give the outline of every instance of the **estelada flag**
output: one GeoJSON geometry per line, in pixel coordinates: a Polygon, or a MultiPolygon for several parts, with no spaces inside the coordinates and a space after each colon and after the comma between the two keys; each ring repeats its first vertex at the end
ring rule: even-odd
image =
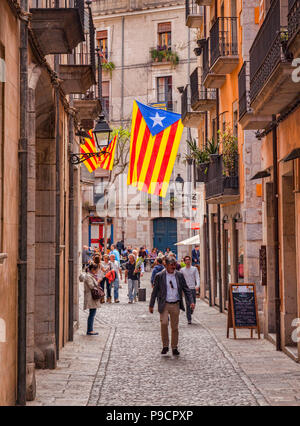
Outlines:
{"type": "MultiPolygon", "coordinates": [[[[85,143],[80,145],[80,153],[87,153],[85,154],[91,153],[95,153],[98,151],[97,150],[92,130],[89,130],[88,133],[90,137],[86,137],[85,139],[85,143]]],[[[92,157],[83,162],[83,163],[87,168],[90,173],[92,173],[98,166],[97,161],[97,157],[92,157]]]]}
{"type": "Polygon", "coordinates": [[[108,145],[105,149],[105,153],[99,155],[98,160],[98,167],[108,170],[112,170],[114,162],[114,159],[117,142],[117,135],[115,135],[115,137],[110,141],[108,145]]]}
{"type": "Polygon", "coordinates": [[[164,197],[166,196],[167,191],[181,138],[183,127],[180,114],[175,113],[155,108],[143,104],[134,100],[133,109],[130,148],[130,157],[127,181],[127,184],[137,187],[139,190],[164,197]]]}

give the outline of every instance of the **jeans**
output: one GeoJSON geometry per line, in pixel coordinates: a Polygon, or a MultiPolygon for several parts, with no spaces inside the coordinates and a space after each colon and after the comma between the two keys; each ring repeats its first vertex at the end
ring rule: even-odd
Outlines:
{"type": "MultiPolygon", "coordinates": [[[[187,298],[186,300],[186,312],[187,320],[191,322],[192,316],[190,305],[187,301],[187,298]]],[[[195,305],[196,303],[196,289],[190,289],[191,291],[192,300],[195,305]]]]}
{"type": "Polygon", "coordinates": [[[117,276],[113,283],[114,285],[114,300],[117,300],[119,297],[119,280],[117,276]]]}
{"type": "Polygon", "coordinates": [[[132,300],[136,297],[138,289],[138,280],[133,280],[128,278],[128,293],[129,301],[134,301],[132,300]]]}
{"type": "Polygon", "coordinates": [[[106,286],[107,298],[111,298],[111,284],[110,284],[108,279],[106,278],[105,278],[101,281],[100,285],[104,292],[105,286],[105,282],[106,284],[106,286]]]}
{"type": "Polygon", "coordinates": [[[92,308],[94,309],[89,309],[89,314],[87,322],[87,333],[92,332],[93,330],[94,319],[96,314],[96,308],[92,308]]]}

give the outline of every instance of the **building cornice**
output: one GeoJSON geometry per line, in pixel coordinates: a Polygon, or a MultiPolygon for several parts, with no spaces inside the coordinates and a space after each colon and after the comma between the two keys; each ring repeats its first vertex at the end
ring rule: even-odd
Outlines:
{"type": "Polygon", "coordinates": [[[97,12],[96,7],[93,11],[93,18],[96,25],[97,21],[101,21],[105,19],[110,19],[122,17],[127,16],[139,15],[153,13],[158,13],[164,11],[174,11],[178,10],[185,9],[185,5],[179,4],[181,5],[165,7],[163,6],[159,6],[155,8],[151,8],[143,9],[135,11],[130,11],[115,13],[105,14],[105,12],[100,12],[102,13],[97,12]]]}

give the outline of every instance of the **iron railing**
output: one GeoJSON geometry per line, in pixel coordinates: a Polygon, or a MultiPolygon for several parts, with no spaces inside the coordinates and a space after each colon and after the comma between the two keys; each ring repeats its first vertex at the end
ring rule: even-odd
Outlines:
{"type": "Polygon", "coordinates": [[[237,17],[219,17],[216,21],[212,27],[210,31],[210,43],[211,65],[213,65],[219,57],[224,56],[234,56],[238,55],[237,28],[237,17]]]}
{"type": "Polygon", "coordinates": [[[239,100],[239,121],[250,109],[250,70],[249,72],[250,67],[250,63],[247,61],[245,61],[239,73],[238,78],[239,100]]]}
{"type": "Polygon", "coordinates": [[[299,33],[300,25],[300,0],[289,0],[288,9],[289,7],[288,18],[288,39],[291,40],[298,31],[299,33]]]}
{"type": "Polygon", "coordinates": [[[199,82],[198,73],[198,68],[196,68],[190,76],[191,94],[191,105],[193,105],[201,100],[215,100],[216,98],[216,90],[214,89],[207,89],[199,82]]]}
{"type": "Polygon", "coordinates": [[[274,0],[260,29],[250,49],[250,101],[253,101],[282,58],[282,35],[280,21],[280,0],[274,0]]]}
{"type": "Polygon", "coordinates": [[[209,37],[206,41],[206,42],[203,47],[202,55],[203,59],[203,67],[202,78],[202,82],[204,81],[207,76],[209,72],[210,67],[209,52],[209,45],[210,41],[209,37]]]}
{"type": "Polygon", "coordinates": [[[238,155],[235,155],[233,162],[230,162],[229,166],[225,167],[223,157],[222,155],[218,156],[209,164],[207,172],[206,193],[206,199],[219,197],[223,195],[239,195],[239,169],[238,165],[239,161],[238,155]]]}
{"type": "Polygon", "coordinates": [[[190,109],[190,105],[188,97],[188,92],[189,86],[187,85],[184,89],[182,94],[181,97],[181,111],[182,119],[184,119],[185,118],[187,114],[190,109]]]}
{"type": "Polygon", "coordinates": [[[186,0],[185,5],[186,17],[186,21],[190,15],[196,15],[203,16],[204,14],[204,10],[203,6],[199,6],[196,2],[195,0],[186,0]]]}
{"type": "Polygon", "coordinates": [[[82,22],[84,21],[84,0],[30,0],[30,8],[43,8],[47,9],[52,8],[78,8],[82,22]]]}

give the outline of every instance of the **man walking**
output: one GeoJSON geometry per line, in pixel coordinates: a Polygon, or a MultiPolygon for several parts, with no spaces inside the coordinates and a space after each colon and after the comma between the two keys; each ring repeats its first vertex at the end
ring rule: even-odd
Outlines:
{"type": "MultiPolygon", "coordinates": [[[[193,299],[193,303],[196,304],[196,290],[200,290],[200,282],[199,273],[197,267],[191,265],[191,257],[187,255],[187,256],[184,257],[184,262],[186,266],[180,270],[183,274],[186,282],[191,291],[192,299],[193,299]]],[[[190,307],[190,305],[187,300],[187,307],[186,312],[188,324],[191,324],[192,316],[192,311],[190,307]]]]}
{"type": "Polygon", "coordinates": [[[187,285],[184,277],[181,272],[176,271],[176,259],[168,255],[165,260],[166,270],[163,271],[157,274],[154,281],[154,287],[151,296],[149,307],[149,312],[153,313],[156,297],[158,300],[158,310],[160,314],[161,328],[161,335],[163,347],[161,354],[165,355],[169,350],[168,316],[170,315],[171,328],[172,332],[171,343],[172,351],[173,355],[177,356],[179,355],[178,346],[178,326],[180,309],[185,310],[183,304],[182,293],[183,291],[192,310],[195,306],[191,297],[191,291],[187,285]]]}

